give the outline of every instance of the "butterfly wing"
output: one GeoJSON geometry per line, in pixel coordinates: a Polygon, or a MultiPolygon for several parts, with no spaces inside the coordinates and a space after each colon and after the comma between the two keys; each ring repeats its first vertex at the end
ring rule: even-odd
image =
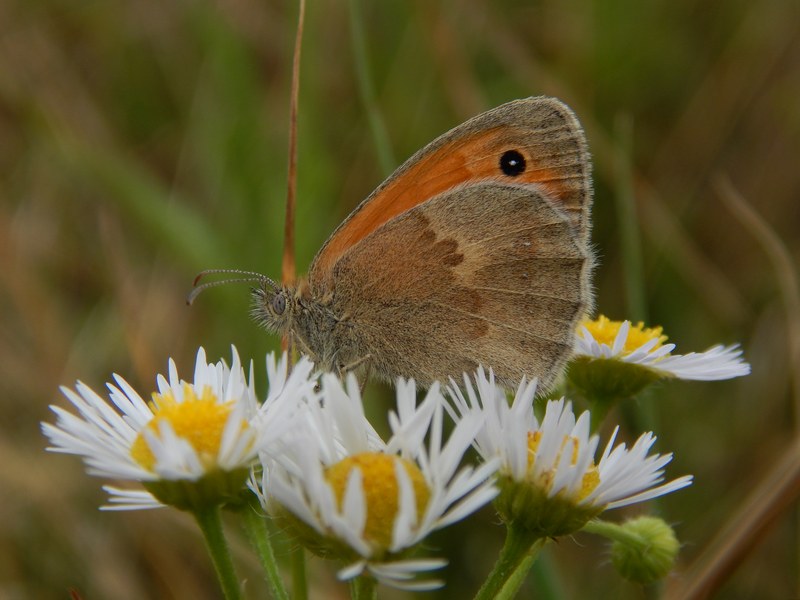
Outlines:
{"type": "Polygon", "coordinates": [[[483,182],[447,191],[387,222],[362,240],[340,258],[334,268],[335,291],[333,309],[347,315],[355,345],[370,356],[371,367],[386,379],[412,375],[424,385],[475,370],[479,364],[493,369],[500,383],[515,387],[522,376],[539,377],[544,387],[551,383],[572,350],[575,328],[589,301],[589,258],[567,215],[542,194],[528,186],[483,182]]]}
{"type": "Polygon", "coordinates": [[[413,376],[423,384],[476,369],[478,364],[494,368],[501,383],[514,386],[522,375],[539,377],[545,385],[550,384],[571,351],[575,326],[592,301],[588,283],[591,262],[588,238],[591,198],[590,165],[583,132],[570,109],[556,99],[538,97],[514,101],[479,115],[441,136],[405,162],[339,226],[317,255],[308,274],[312,295],[327,298],[335,313],[347,316],[350,337],[344,347],[369,359],[371,366],[385,378],[413,376]]]}
{"type": "Polygon", "coordinates": [[[474,117],[436,139],[407,160],[345,219],[319,251],[310,268],[310,276],[318,281],[329,279],[334,265],[340,257],[362,239],[393,218],[441,193],[460,185],[490,179],[523,185],[532,184],[568,215],[578,239],[587,245],[589,232],[589,214],[592,198],[590,164],[585,137],[576,117],[568,107],[557,99],[546,97],[531,97],[510,102],[474,117]],[[520,152],[526,167],[522,172],[508,175],[502,169],[501,160],[508,151],[520,152]]]}

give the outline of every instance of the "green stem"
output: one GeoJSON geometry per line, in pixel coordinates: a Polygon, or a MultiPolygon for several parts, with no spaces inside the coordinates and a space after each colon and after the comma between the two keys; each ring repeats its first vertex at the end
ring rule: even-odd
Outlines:
{"type": "Polygon", "coordinates": [[[474,600],[505,599],[510,599],[514,597],[538,555],[546,540],[545,539],[513,526],[508,527],[506,540],[493,569],[486,581],[476,595],[474,600]]]}
{"type": "Polygon", "coordinates": [[[271,589],[273,597],[279,600],[289,600],[289,596],[281,577],[270,540],[270,536],[264,515],[258,512],[252,506],[246,506],[240,511],[244,520],[244,528],[251,543],[257,553],[266,579],[271,589]]]}
{"type": "Polygon", "coordinates": [[[298,544],[294,549],[291,554],[292,589],[293,593],[292,595],[294,600],[307,600],[308,596],[308,591],[306,571],[306,561],[304,548],[298,544]]]}
{"type": "Polygon", "coordinates": [[[611,522],[598,519],[592,519],[581,530],[591,533],[602,536],[613,541],[631,545],[641,545],[643,537],[638,534],[616,523],[611,522]]]}
{"type": "Polygon", "coordinates": [[[369,575],[362,575],[350,580],[351,600],[377,600],[377,581],[369,575]]]}
{"type": "Polygon", "coordinates": [[[228,546],[225,540],[219,506],[215,506],[207,508],[199,509],[193,512],[195,518],[202,532],[214,565],[218,579],[226,600],[238,600],[242,598],[240,586],[228,546]]]}

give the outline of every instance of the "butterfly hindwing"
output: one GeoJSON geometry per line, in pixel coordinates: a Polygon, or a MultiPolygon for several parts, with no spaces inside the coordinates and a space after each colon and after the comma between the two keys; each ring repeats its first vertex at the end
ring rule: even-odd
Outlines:
{"type": "MultiPolygon", "coordinates": [[[[344,253],[333,269],[332,310],[349,318],[351,341],[344,345],[370,355],[376,372],[390,379],[403,373],[414,373],[422,384],[473,370],[480,364],[494,369],[500,381],[511,386],[523,376],[538,376],[546,386],[571,351],[574,328],[590,302],[588,283],[590,264],[585,247],[567,212],[555,204],[538,184],[508,185],[490,180],[472,185],[463,185],[438,195],[385,223],[344,253]]],[[[311,279],[312,293],[321,294],[329,282],[311,279]]]]}

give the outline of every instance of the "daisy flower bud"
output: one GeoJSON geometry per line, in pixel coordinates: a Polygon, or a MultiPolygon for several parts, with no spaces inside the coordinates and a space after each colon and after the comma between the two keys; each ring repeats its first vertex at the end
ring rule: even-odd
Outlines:
{"type": "Polygon", "coordinates": [[[616,531],[603,534],[613,539],[611,551],[612,564],[624,578],[637,583],[648,584],[656,582],[670,573],[674,566],[680,545],[672,528],[660,518],[643,516],[628,521],[620,525],[612,525],[616,531]]]}

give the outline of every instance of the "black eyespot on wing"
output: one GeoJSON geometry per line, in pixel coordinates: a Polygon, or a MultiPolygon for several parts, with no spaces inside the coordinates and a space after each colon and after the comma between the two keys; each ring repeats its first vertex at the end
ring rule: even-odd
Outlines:
{"type": "Polygon", "coordinates": [[[526,161],[523,155],[518,150],[507,150],[500,158],[499,165],[502,172],[506,175],[512,177],[517,176],[524,172],[526,168],[526,161]]]}
{"type": "Polygon", "coordinates": [[[286,298],[282,293],[278,293],[273,297],[272,304],[272,308],[276,315],[282,315],[286,308],[286,298]]]}

